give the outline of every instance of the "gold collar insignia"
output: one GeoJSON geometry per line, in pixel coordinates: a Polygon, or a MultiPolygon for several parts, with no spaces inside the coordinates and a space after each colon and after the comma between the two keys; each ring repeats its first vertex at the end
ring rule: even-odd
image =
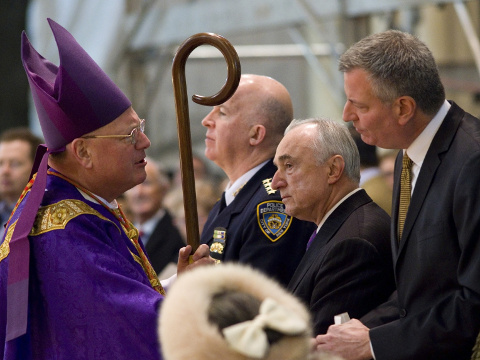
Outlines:
{"type": "Polygon", "coordinates": [[[276,190],[272,189],[271,185],[272,181],[272,178],[266,178],[268,179],[264,179],[262,182],[265,188],[265,189],[269,195],[277,193],[276,192],[276,190]]]}

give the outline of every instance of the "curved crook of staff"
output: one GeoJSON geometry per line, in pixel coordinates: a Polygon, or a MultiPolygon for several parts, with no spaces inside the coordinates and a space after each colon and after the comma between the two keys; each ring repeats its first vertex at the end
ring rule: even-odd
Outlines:
{"type": "Polygon", "coordinates": [[[175,99],[175,105],[177,117],[178,136],[180,155],[180,162],[184,202],[187,244],[191,245],[194,251],[198,248],[200,241],[194,175],[193,168],[191,136],[186,82],[185,77],[185,67],[187,58],[195,48],[201,45],[208,44],[216,47],[223,55],[227,63],[228,71],[226,82],[218,93],[212,96],[206,97],[198,95],[193,95],[192,100],[196,103],[209,106],[218,105],[228,100],[236,90],[240,81],[241,71],[240,63],[238,55],[231,43],[221,36],[211,33],[199,33],[190,37],[181,44],[177,51],[173,61],[172,72],[172,80],[175,99]]]}

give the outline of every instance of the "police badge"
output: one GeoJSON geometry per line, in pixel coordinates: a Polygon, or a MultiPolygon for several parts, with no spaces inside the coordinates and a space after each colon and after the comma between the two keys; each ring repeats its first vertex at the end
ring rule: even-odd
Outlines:
{"type": "Polygon", "coordinates": [[[257,205],[257,217],[258,223],[262,231],[270,241],[275,242],[281,238],[288,230],[291,224],[292,218],[285,213],[285,205],[281,201],[275,200],[263,202],[257,205]]]}

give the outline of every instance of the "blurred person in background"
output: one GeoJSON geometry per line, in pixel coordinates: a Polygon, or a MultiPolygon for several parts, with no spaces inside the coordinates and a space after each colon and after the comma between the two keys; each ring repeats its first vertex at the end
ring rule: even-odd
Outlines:
{"type": "Polygon", "coordinates": [[[350,133],[355,142],[359,152],[360,158],[360,187],[363,188],[372,199],[377,204],[390,215],[391,214],[392,200],[392,190],[388,185],[380,169],[376,146],[367,144],[362,140],[360,135],[353,126],[349,126],[350,133]]]}
{"type": "MultiPolygon", "coordinates": [[[[206,221],[210,212],[220,196],[217,184],[208,178],[196,179],[195,184],[199,233],[202,233],[206,221]]],[[[181,185],[176,185],[166,195],[164,203],[166,208],[170,211],[173,217],[173,221],[180,232],[184,241],[187,242],[186,235],[185,215],[183,197],[183,190],[181,185]]]]}
{"type": "Polygon", "coordinates": [[[382,174],[390,190],[393,192],[395,159],[396,160],[398,154],[398,150],[394,149],[380,149],[379,154],[379,167],[382,174]]]}
{"type": "Polygon", "coordinates": [[[170,188],[170,182],[160,163],[151,158],[147,158],[147,164],[145,168],[146,174],[146,178],[144,182],[127,191],[125,194],[128,208],[132,216],[132,220],[135,226],[140,231],[140,237],[145,247],[147,254],[154,269],[160,278],[166,278],[176,272],[176,265],[178,258],[178,252],[185,244],[177,227],[173,224],[173,220],[171,214],[164,206],[164,200],[166,195],[170,188]]]}
{"type": "MultiPolygon", "coordinates": [[[[200,180],[210,178],[211,176],[209,169],[205,161],[205,158],[199,154],[194,152],[192,154],[192,163],[194,175],[194,180],[200,180]]],[[[181,169],[179,168],[174,171],[173,176],[173,186],[182,186],[182,178],[181,169]]]]}
{"type": "Polygon", "coordinates": [[[31,130],[25,127],[19,127],[6,130],[0,135],[0,231],[0,239],[3,235],[4,231],[4,226],[8,220],[13,209],[17,201],[29,180],[30,173],[32,168],[37,148],[43,141],[42,139],[31,132],[31,130]]]}

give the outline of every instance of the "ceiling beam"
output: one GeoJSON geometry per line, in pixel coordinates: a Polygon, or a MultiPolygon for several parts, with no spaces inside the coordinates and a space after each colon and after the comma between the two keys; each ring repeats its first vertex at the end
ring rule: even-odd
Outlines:
{"type": "MultiPolygon", "coordinates": [[[[147,13],[142,14],[143,19],[130,40],[130,48],[134,50],[150,47],[177,45],[193,34],[201,32],[212,32],[226,36],[233,34],[244,33],[281,28],[287,28],[307,23],[309,20],[304,7],[296,0],[238,0],[234,1],[222,0],[203,0],[201,1],[179,2],[172,1],[168,3],[158,1],[151,5],[147,13]]],[[[334,19],[339,16],[354,17],[428,5],[438,5],[459,2],[457,0],[325,0],[304,0],[304,5],[308,3],[308,9],[316,19],[334,19]]]]}

